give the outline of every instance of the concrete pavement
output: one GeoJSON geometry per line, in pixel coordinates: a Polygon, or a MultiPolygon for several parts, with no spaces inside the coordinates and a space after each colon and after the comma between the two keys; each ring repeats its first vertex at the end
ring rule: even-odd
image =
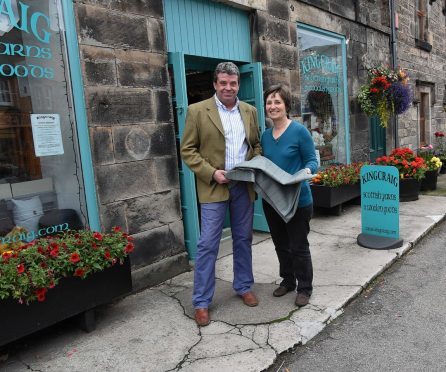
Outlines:
{"type": "Polygon", "coordinates": [[[280,298],[273,298],[272,292],[280,280],[278,273],[278,263],[269,234],[256,234],[253,255],[255,278],[255,290],[260,300],[259,307],[252,308],[245,306],[232,290],[232,260],[230,240],[223,241],[217,265],[217,283],[216,294],[210,311],[212,322],[208,327],[198,328],[194,322],[191,301],[193,272],[185,273],[159,286],[142,291],[98,310],[98,329],[90,334],[83,333],[70,324],[44,332],[26,340],[26,345],[19,344],[18,351],[10,355],[6,362],[0,362],[0,370],[13,371],[37,370],[42,371],[220,371],[260,371],[270,366],[278,354],[298,344],[304,344],[318,333],[330,322],[342,313],[344,306],[378,275],[408,250],[437,223],[446,216],[446,200],[440,196],[421,196],[418,201],[400,204],[400,232],[405,244],[400,249],[379,251],[362,248],[355,243],[360,230],[360,206],[348,205],[341,216],[317,216],[312,220],[310,238],[314,269],[314,291],[308,306],[298,309],[294,306],[294,294],[290,293],[280,298]]]}

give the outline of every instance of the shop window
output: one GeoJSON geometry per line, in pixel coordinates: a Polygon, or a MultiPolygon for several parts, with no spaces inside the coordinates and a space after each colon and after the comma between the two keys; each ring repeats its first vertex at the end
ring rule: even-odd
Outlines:
{"type": "Polygon", "coordinates": [[[301,103],[302,121],[310,131],[320,156],[321,164],[326,165],[332,163],[345,163],[349,161],[349,152],[347,139],[348,127],[348,116],[346,112],[345,63],[345,41],[343,37],[332,34],[302,25],[298,25],[299,45],[299,58],[301,81],[301,103]]]}
{"type": "Polygon", "coordinates": [[[4,0],[0,12],[0,93],[0,243],[8,242],[7,234],[14,234],[12,239],[29,240],[59,230],[82,227],[87,220],[74,115],[72,109],[65,38],[63,30],[61,0],[4,0]]]}
{"type": "Polygon", "coordinates": [[[427,51],[430,52],[432,48],[432,37],[429,31],[429,5],[427,0],[416,0],[416,6],[417,4],[416,13],[416,36],[415,40],[418,47],[427,51]]]}

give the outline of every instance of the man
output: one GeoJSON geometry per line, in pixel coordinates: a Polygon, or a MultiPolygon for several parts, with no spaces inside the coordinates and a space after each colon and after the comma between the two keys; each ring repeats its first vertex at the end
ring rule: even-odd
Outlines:
{"type": "Polygon", "coordinates": [[[247,306],[257,306],[258,301],[251,289],[253,282],[251,245],[252,240],[253,203],[255,196],[252,185],[242,182],[236,183],[230,182],[225,176],[226,172],[242,161],[249,160],[261,152],[256,108],[238,100],[240,74],[236,65],[230,62],[223,62],[218,65],[214,73],[214,83],[215,95],[208,99],[189,106],[187,114],[185,128],[181,146],[181,155],[184,161],[196,175],[197,191],[201,209],[201,233],[197,248],[195,263],[193,301],[196,323],[201,326],[209,325],[210,319],[208,309],[215,291],[215,265],[226,213],[229,206],[233,243],[233,259],[234,273],[233,288],[247,306]]]}

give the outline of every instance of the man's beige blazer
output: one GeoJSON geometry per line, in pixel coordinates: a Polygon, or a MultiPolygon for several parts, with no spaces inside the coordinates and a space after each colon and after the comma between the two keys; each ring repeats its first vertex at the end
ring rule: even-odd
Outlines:
{"type": "MultiPolygon", "coordinates": [[[[211,98],[189,106],[186,118],[186,123],[181,145],[181,155],[183,160],[196,175],[197,189],[199,201],[201,203],[217,202],[224,201],[229,199],[229,190],[227,184],[220,185],[213,180],[213,173],[218,169],[225,170],[225,140],[224,131],[214,97],[211,98]]],[[[256,109],[252,106],[246,103],[240,101],[239,108],[244,125],[248,150],[246,160],[249,160],[256,156],[261,154],[261,149],[259,135],[259,128],[256,109]]],[[[248,185],[250,196],[253,202],[255,198],[255,194],[252,183],[248,185]]]]}

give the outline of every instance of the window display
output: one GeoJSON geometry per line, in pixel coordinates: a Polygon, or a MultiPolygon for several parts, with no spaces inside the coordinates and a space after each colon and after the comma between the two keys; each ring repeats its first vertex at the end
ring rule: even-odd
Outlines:
{"type": "Polygon", "coordinates": [[[82,228],[87,221],[74,114],[72,110],[71,93],[61,4],[61,0],[1,0],[0,5],[0,204],[2,210],[0,216],[1,247],[7,249],[8,243],[27,241],[71,228],[82,228]]]}
{"type": "Polygon", "coordinates": [[[322,165],[333,163],[348,163],[348,157],[346,139],[347,118],[345,114],[345,89],[344,85],[345,79],[344,63],[345,57],[343,50],[343,38],[331,36],[323,31],[315,31],[307,26],[298,25],[299,49],[299,61],[301,80],[301,104],[302,120],[311,132],[316,147],[319,152],[322,165]]]}

